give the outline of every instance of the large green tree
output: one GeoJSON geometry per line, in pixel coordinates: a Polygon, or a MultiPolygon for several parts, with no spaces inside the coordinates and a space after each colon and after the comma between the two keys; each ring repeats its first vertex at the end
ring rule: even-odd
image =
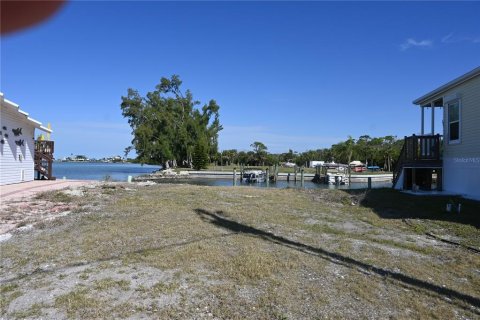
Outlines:
{"type": "Polygon", "coordinates": [[[176,74],[168,78],[161,78],[160,83],[156,86],[154,91],[147,93],[143,98],[136,90],[128,89],[127,96],[123,97],[121,105],[122,115],[127,118],[133,134],[132,145],[126,148],[126,153],[132,149],[136,150],[138,161],[142,163],[162,164],[166,169],[170,166],[192,166],[192,158],[194,149],[200,140],[204,139],[207,145],[208,155],[212,156],[218,154],[218,134],[222,127],[219,120],[219,105],[213,100],[199,108],[200,102],[193,99],[192,93],[188,90],[182,93],[181,86],[182,82],[176,74]]]}
{"type": "Polygon", "coordinates": [[[268,147],[267,149],[266,145],[261,142],[255,141],[250,146],[252,147],[256,157],[257,165],[263,165],[266,159],[268,147]]]}
{"type": "Polygon", "coordinates": [[[192,163],[193,167],[195,170],[206,169],[208,166],[208,148],[205,139],[199,139],[196,144],[194,148],[193,155],[192,163]]]}
{"type": "Polygon", "coordinates": [[[336,144],[332,145],[331,149],[334,155],[335,161],[339,162],[340,163],[349,163],[352,161],[352,157],[354,157],[355,141],[350,135],[347,140],[336,144]]]}

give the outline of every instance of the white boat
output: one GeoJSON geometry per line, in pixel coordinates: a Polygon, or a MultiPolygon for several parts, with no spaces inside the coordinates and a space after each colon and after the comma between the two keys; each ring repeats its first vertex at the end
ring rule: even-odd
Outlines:
{"type": "Polygon", "coordinates": [[[283,163],[283,166],[289,168],[293,168],[297,165],[294,163],[290,162],[287,162],[283,163]]]}
{"type": "Polygon", "coordinates": [[[333,185],[348,185],[349,183],[348,174],[348,170],[349,166],[345,164],[340,164],[331,162],[333,163],[325,163],[317,167],[317,172],[313,180],[314,182],[319,183],[323,183],[333,185]]]}
{"type": "Polygon", "coordinates": [[[348,185],[349,183],[348,176],[344,173],[339,173],[341,172],[336,173],[328,172],[326,175],[326,183],[330,184],[331,185],[348,185]]]}
{"type": "Polygon", "coordinates": [[[265,172],[264,172],[260,170],[249,170],[244,172],[241,178],[241,180],[242,182],[253,183],[265,182],[266,181],[266,177],[265,172]]]}

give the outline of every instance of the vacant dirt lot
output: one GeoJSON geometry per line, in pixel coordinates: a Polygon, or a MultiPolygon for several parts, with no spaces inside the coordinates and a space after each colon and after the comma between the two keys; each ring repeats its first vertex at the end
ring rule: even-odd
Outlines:
{"type": "Polygon", "coordinates": [[[2,203],[2,220],[14,217],[17,228],[12,237],[0,242],[0,301],[2,318],[60,319],[70,318],[249,319],[322,319],[326,318],[411,319],[474,319],[480,317],[480,207],[478,202],[457,199],[413,197],[388,190],[356,191],[320,190],[312,191],[264,189],[242,187],[228,188],[179,185],[105,184],[40,194],[30,201],[2,203]],[[443,213],[447,201],[462,202],[462,213],[443,213]]]}

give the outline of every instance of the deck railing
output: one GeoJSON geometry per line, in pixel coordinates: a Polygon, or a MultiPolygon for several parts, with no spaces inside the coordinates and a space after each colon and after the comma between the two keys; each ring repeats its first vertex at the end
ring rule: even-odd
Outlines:
{"type": "Polygon", "coordinates": [[[35,152],[39,152],[43,154],[52,155],[53,155],[54,151],[54,141],[38,140],[36,141],[35,142],[35,152]]]}
{"type": "Polygon", "coordinates": [[[404,140],[404,144],[401,151],[394,170],[393,171],[393,187],[395,187],[403,168],[407,164],[419,164],[432,161],[440,161],[442,157],[441,150],[442,136],[438,134],[436,135],[427,135],[419,136],[413,135],[409,137],[405,136],[404,140]]]}
{"type": "Polygon", "coordinates": [[[435,160],[441,160],[441,150],[442,136],[438,134],[437,135],[419,136],[413,135],[409,137],[404,137],[405,155],[405,160],[408,161],[435,160]]]}
{"type": "Polygon", "coordinates": [[[41,176],[49,180],[54,180],[55,178],[53,175],[52,166],[54,158],[53,156],[54,148],[54,141],[46,141],[43,140],[39,141],[35,141],[35,150],[34,167],[38,174],[39,180],[41,176]]]}

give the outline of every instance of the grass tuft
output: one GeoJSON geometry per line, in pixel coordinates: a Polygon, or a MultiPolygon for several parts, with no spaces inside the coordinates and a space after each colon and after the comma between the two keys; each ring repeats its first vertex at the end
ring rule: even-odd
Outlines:
{"type": "Polygon", "coordinates": [[[126,280],[116,280],[112,278],[108,277],[110,278],[106,278],[99,280],[95,281],[93,285],[94,289],[100,291],[106,291],[111,290],[115,288],[116,289],[125,290],[123,291],[129,290],[130,286],[130,281],[126,280]]]}
{"type": "Polygon", "coordinates": [[[37,194],[34,198],[34,199],[39,200],[47,200],[53,202],[70,203],[74,201],[76,199],[72,196],[67,194],[62,191],[45,191],[47,192],[42,192],[37,194]]]}

